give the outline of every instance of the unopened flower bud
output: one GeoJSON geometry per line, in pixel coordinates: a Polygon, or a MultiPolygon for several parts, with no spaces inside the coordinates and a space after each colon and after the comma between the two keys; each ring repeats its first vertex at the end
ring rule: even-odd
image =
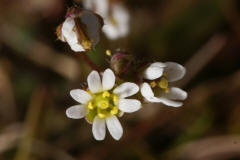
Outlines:
{"type": "Polygon", "coordinates": [[[133,56],[125,53],[123,52],[118,52],[114,54],[111,59],[110,64],[111,68],[114,70],[117,75],[125,74],[130,71],[131,64],[133,63],[133,56]]]}
{"type": "Polygon", "coordinates": [[[72,50],[76,52],[80,52],[90,50],[99,42],[100,36],[100,32],[102,28],[103,24],[103,19],[98,15],[88,10],[84,10],[80,8],[76,7],[70,7],[67,12],[65,21],[57,27],[56,32],[58,39],[69,44],[72,50]]]}

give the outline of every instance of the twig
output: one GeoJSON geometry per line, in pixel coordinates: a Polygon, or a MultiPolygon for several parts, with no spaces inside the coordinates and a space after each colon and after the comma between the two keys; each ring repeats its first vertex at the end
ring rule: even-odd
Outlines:
{"type": "Polygon", "coordinates": [[[20,143],[19,148],[15,156],[14,160],[26,160],[30,159],[31,150],[34,136],[36,132],[41,112],[41,109],[43,105],[44,99],[45,96],[46,98],[46,90],[43,88],[39,88],[37,89],[36,89],[32,96],[27,114],[26,115],[24,130],[24,135],[22,140],[20,143]]]}
{"type": "Polygon", "coordinates": [[[85,52],[83,53],[78,52],[76,53],[72,53],[76,55],[74,56],[81,58],[91,69],[96,70],[99,72],[103,71],[91,60],[85,52]]]}
{"type": "Polygon", "coordinates": [[[218,34],[212,37],[200,50],[195,53],[185,65],[187,72],[185,77],[178,83],[175,84],[178,86],[183,86],[187,84],[189,82],[206,66],[219,52],[224,46],[226,43],[226,36],[218,34]]]}

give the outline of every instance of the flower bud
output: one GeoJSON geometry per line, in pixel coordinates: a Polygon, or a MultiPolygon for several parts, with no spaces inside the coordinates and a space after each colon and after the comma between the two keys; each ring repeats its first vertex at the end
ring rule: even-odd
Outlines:
{"type": "Polygon", "coordinates": [[[58,39],[69,44],[72,50],[76,52],[79,52],[91,50],[99,41],[100,37],[100,32],[102,28],[103,24],[103,19],[98,15],[88,10],[86,10],[76,7],[70,7],[67,12],[65,21],[57,27],[56,32],[58,39]]]}
{"type": "Polygon", "coordinates": [[[123,52],[118,52],[116,53],[112,56],[112,57],[110,61],[110,65],[113,70],[114,70],[117,75],[119,75],[129,73],[131,65],[133,62],[133,56],[125,53],[123,52]]]}

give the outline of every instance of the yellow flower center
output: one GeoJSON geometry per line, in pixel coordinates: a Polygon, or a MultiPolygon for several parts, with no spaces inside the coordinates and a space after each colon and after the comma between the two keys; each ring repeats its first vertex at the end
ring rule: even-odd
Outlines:
{"type": "MultiPolygon", "coordinates": [[[[105,118],[112,115],[116,115],[119,114],[119,110],[117,106],[118,106],[118,96],[114,94],[107,91],[103,91],[105,92],[95,94],[91,93],[90,94],[94,97],[88,102],[87,107],[89,111],[89,112],[86,117],[91,123],[95,117],[96,116],[98,116],[100,118],[105,118]]],[[[88,92],[90,92],[89,90],[88,92]]]]}
{"type": "Polygon", "coordinates": [[[162,77],[159,79],[161,80],[155,81],[150,82],[150,86],[153,88],[157,87],[157,86],[161,89],[165,91],[165,93],[168,93],[169,91],[168,85],[168,81],[166,77],[168,76],[164,73],[162,77]]]}

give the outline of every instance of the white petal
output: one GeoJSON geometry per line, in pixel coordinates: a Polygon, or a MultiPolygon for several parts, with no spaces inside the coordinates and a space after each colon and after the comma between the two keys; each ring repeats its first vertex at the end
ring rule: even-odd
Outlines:
{"type": "Polygon", "coordinates": [[[77,52],[81,52],[85,51],[85,50],[82,45],[78,44],[78,42],[76,43],[71,44],[71,43],[68,42],[68,43],[73,51],[77,52]]]}
{"type": "Polygon", "coordinates": [[[97,93],[102,91],[102,86],[100,77],[97,71],[92,71],[89,75],[87,79],[88,85],[89,88],[92,93],[97,93]]]}
{"type": "Polygon", "coordinates": [[[115,140],[118,140],[122,137],[123,131],[122,127],[117,117],[115,116],[110,116],[112,117],[107,117],[106,120],[107,127],[110,133],[115,140]]]}
{"type": "Polygon", "coordinates": [[[84,0],[82,1],[83,3],[84,8],[91,10],[92,10],[103,17],[107,17],[106,16],[108,12],[108,10],[109,6],[108,8],[109,3],[108,5],[109,1],[107,0],[84,0]]]}
{"type": "Polygon", "coordinates": [[[157,97],[144,97],[147,101],[155,103],[159,103],[163,101],[157,97]]]}
{"type": "Polygon", "coordinates": [[[69,43],[75,43],[77,42],[77,38],[75,32],[73,32],[73,29],[75,25],[75,22],[73,18],[69,17],[63,22],[63,24],[61,30],[63,35],[69,43]]]}
{"type": "Polygon", "coordinates": [[[155,62],[153,63],[149,66],[153,66],[162,68],[166,67],[166,64],[161,62],[155,62]]]}
{"type": "Polygon", "coordinates": [[[163,72],[163,68],[162,67],[154,66],[151,65],[144,71],[143,76],[144,78],[149,80],[153,80],[158,78],[162,76],[163,72]]]}
{"type": "Polygon", "coordinates": [[[119,109],[124,112],[129,113],[131,113],[136,111],[140,109],[141,107],[141,102],[137,100],[133,99],[120,99],[119,102],[119,109]]]}
{"type": "Polygon", "coordinates": [[[165,97],[169,99],[176,100],[185,100],[187,97],[187,93],[183,90],[179,88],[175,87],[171,87],[170,89],[169,87],[169,92],[164,94],[164,98],[165,97]]]}
{"type": "Polygon", "coordinates": [[[182,79],[186,72],[185,66],[184,68],[182,65],[181,65],[177,63],[173,62],[166,62],[166,64],[165,62],[166,66],[164,70],[165,74],[166,73],[168,81],[171,82],[176,81],[182,79]]]}
{"type": "Polygon", "coordinates": [[[143,97],[148,98],[150,97],[154,97],[154,94],[149,84],[145,82],[145,84],[144,82],[141,86],[141,93],[143,97]]]}
{"type": "Polygon", "coordinates": [[[139,91],[139,89],[138,85],[137,85],[134,83],[128,82],[126,82],[122,84],[113,90],[114,93],[119,95],[119,98],[123,98],[131,96],[135,94],[139,91]]]}
{"type": "Polygon", "coordinates": [[[184,103],[175,101],[162,97],[157,99],[160,100],[158,101],[166,105],[174,107],[179,107],[183,105],[183,104],[184,103]]]}
{"type": "Polygon", "coordinates": [[[119,38],[119,32],[118,28],[111,23],[109,19],[108,21],[106,18],[105,22],[105,24],[102,29],[102,30],[106,35],[109,39],[114,40],[118,38],[119,38]]]}
{"type": "Polygon", "coordinates": [[[102,84],[103,90],[108,90],[112,89],[115,83],[115,76],[112,70],[110,69],[106,69],[103,74],[102,84]]]}
{"type": "Polygon", "coordinates": [[[106,134],[105,119],[102,119],[97,116],[94,118],[92,129],[93,135],[96,140],[102,140],[104,139],[106,134]]]}
{"type": "Polygon", "coordinates": [[[78,37],[76,32],[74,31],[73,30],[75,26],[75,22],[73,18],[69,17],[64,21],[64,22],[61,29],[62,33],[62,35],[66,40],[67,42],[70,46],[73,51],[78,52],[85,51],[83,47],[78,43],[78,37]]]}
{"type": "Polygon", "coordinates": [[[85,105],[74,105],[76,106],[69,107],[66,111],[67,118],[68,117],[74,119],[78,119],[82,118],[88,113],[87,109],[85,105]]]}
{"type": "Polygon", "coordinates": [[[87,92],[83,90],[79,89],[73,89],[75,90],[71,90],[70,93],[71,97],[75,100],[80,103],[85,104],[92,98],[90,94],[87,92]]]}

